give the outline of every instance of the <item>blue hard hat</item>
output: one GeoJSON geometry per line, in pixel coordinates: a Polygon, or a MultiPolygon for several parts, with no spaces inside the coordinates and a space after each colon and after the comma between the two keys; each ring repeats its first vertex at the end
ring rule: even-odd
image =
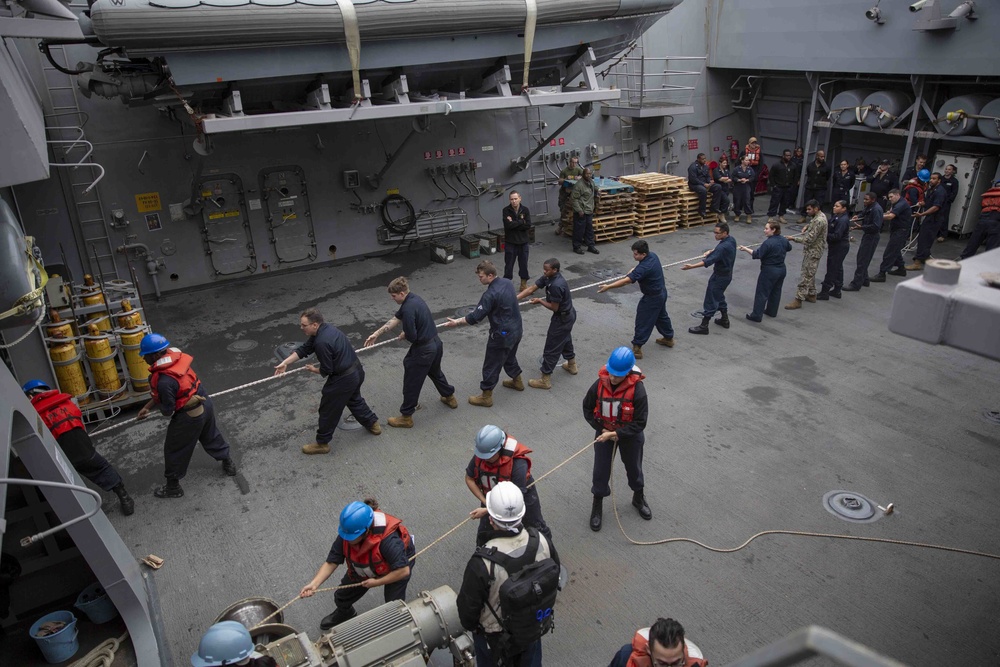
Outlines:
{"type": "Polygon", "coordinates": [[[191,656],[191,663],[193,667],[217,667],[225,665],[232,665],[250,656],[254,649],[254,645],[247,627],[235,621],[222,621],[211,626],[202,637],[200,641],[198,651],[191,656]]]}
{"type": "Polygon", "coordinates": [[[34,379],[29,381],[22,386],[22,390],[25,394],[29,394],[31,392],[36,389],[43,388],[48,391],[50,388],[46,383],[38,379],[34,379]]]}
{"type": "Polygon", "coordinates": [[[486,425],[480,429],[476,437],[475,444],[475,456],[484,460],[489,459],[499,451],[505,440],[506,436],[502,429],[494,425],[486,425]]]}
{"type": "Polygon", "coordinates": [[[617,376],[625,376],[630,372],[635,363],[635,356],[632,350],[626,346],[622,346],[615,349],[609,357],[606,366],[608,373],[617,376]]]}
{"type": "Polygon", "coordinates": [[[372,524],[374,511],[370,506],[365,503],[358,501],[354,501],[345,506],[340,515],[338,533],[340,537],[347,541],[352,541],[363,535],[372,524]]]}
{"type": "Polygon", "coordinates": [[[925,168],[918,171],[917,176],[920,181],[925,183],[929,181],[931,174],[929,170],[925,168]]]}
{"type": "Polygon", "coordinates": [[[139,353],[143,356],[153,354],[161,351],[169,347],[171,343],[163,336],[156,333],[151,333],[144,336],[140,343],[139,353]]]}

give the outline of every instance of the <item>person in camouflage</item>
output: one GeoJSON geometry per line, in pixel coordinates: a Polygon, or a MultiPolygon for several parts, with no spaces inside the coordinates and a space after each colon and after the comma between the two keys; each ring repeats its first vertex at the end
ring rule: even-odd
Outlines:
{"type": "Polygon", "coordinates": [[[819,202],[813,199],[806,203],[807,224],[800,236],[785,236],[788,240],[800,243],[804,246],[801,274],[795,297],[790,303],[786,305],[785,309],[792,310],[801,308],[803,301],[816,302],[817,298],[815,275],[820,261],[826,248],[828,224],[825,214],[821,212],[819,202]]]}

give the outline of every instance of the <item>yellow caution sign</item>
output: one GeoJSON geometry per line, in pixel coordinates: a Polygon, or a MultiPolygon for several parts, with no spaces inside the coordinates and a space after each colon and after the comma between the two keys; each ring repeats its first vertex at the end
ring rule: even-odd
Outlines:
{"type": "Polygon", "coordinates": [[[158,211],[162,209],[162,208],[159,192],[152,192],[150,193],[135,194],[135,199],[138,212],[143,213],[158,211]]]}

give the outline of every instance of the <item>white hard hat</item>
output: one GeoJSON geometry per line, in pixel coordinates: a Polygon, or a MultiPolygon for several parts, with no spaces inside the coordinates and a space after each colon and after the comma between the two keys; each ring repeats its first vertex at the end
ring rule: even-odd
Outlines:
{"type": "Polygon", "coordinates": [[[510,530],[518,528],[525,513],[525,506],[522,491],[513,482],[503,481],[495,485],[487,494],[486,505],[489,515],[498,526],[510,530]]]}

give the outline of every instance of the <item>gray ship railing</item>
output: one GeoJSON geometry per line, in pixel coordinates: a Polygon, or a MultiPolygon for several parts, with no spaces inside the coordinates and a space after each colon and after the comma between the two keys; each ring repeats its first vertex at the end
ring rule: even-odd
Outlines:
{"type": "Polygon", "coordinates": [[[799,629],[788,636],[730,663],[727,667],[784,667],[794,665],[813,658],[822,656],[847,667],[906,667],[905,664],[879,654],[869,648],[822,627],[813,625],[799,629]]]}

